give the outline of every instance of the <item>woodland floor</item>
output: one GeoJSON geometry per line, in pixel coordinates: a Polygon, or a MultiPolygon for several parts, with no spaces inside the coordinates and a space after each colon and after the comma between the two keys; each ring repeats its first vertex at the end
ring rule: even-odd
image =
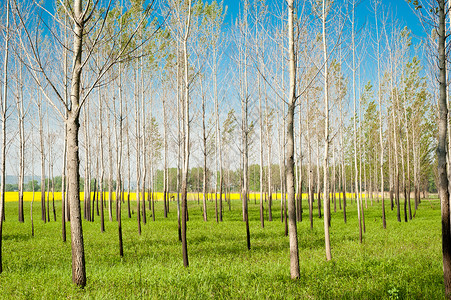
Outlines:
{"type": "Polygon", "coordinates": [[[441,231],[440,206],[437,199],[424,199],[412,222],[396,222],[396,208],[392,212],[387,202],[387,230],[382,229],[381,203],[368,204],[364,242],[359,245],[356,203],[348,204],[348,223],[344,224],[342,211],[332,212],[331,240],[333,261],[325,261],[323,220],[318,219],[316,205],[314,212],[314,229],[310,231],[307,204],[304,200],[303,220],[298,226],[301,278],[296,281],[290,280],[289,263],[289,240],[284,235],[284,227],[280,220],[280,202],[274,202],[273,222],[265,221],[265,229],[260,228],[259,207],[252,199],[249,207],[252,250],[247,251],[244,224],[241,218],[241,203],[233,200],[231,212],[225,205],[224,222],[216,223],[214,216],[214,202],[208,202],[209,221],[203,223],[200,205],[193,201],[189,202],[188,242],[189,268],[183,268],[180,242],[178,241],[176,204],[171,202],[169,218],[164,220],[161,202],[156,203],[156,222],[152,221],[148,210],[148,222],[142,228],[142,235],[138,237],[136,213],[129,220],[123,205],[124,258],[118,256],[117,223],[106,220],[106,232],[100,233],[100,219],[97,215],[94,223],[84,221],[83,226],[86,256],[87,286],[83,289],[76,288],[71,282],[71,263],[70,234],[66,243],[61,242],[60,201],[57,202],[57,222],[43,223],[40,219],[40,202],[34,203],[35,236],[31,237],[31,226],[29,216],[30,201],[25,203],[26,223],[20,224],[17,220],[17,202],[6,203],[6,220],[3,231],[3,272],[0,276],[0,299],[174,299],[178,298],[197,299],[444,299],[441,251],[441,231]]]}

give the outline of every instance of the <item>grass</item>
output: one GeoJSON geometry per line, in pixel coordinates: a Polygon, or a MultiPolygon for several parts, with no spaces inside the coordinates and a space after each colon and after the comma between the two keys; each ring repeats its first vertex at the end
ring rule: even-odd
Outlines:
{"type": "Polygon", "coordinates": [[[294,281],[289,278],[289,240],[284,235],[284,227],[280,220],[280,202],[274,202],[273,222],[265,222],[265,229],[260,228],[258,204],[251,200],[249,208],[252,251],[246,249],[245,226],[241,219],[241,203],[233,200],[231,212],[225,205],[224,222],[216,223],[214,217],[214,203],[208,202],[209,221],[202,222],[201,206],[195,201],[190,201],[187,239],[190,268],[183,268],[180,244],[178,240],[175,202],[171,202],[169,218],[163,219],[162,203],[156,203],[156,223],[149,218],[140,237],[137,233],[136,212],[130,220],[123,209],[124,258],[118,256],[117,223],[106,221],[106,233],[100,233],[99,216],[92,222],[83,222],[88,283],[84,290],[71,284],[71,255],[69,234],[67,243],[61,242],[60,202],[57,202],[58,221],[44,224],[40,219],[40,203],[34,203],[35,237],[31,237],[31,226],[29,218],[29,202],[25,203],[27,221],[21,225],[17,220],[17,203],[6,202],[6,220],[3,233],[3,272],[0,276],[0,299],[58,299],[62,298],[85,299],[211,299],[440,299],[444,298],[441,251],[441,233],[440,206],[437,199],[423,200],[413,220],[407,223],[396,222],[396,212],[387,207],[387,230],[382,229],[380,202],[365,210],[366,230],[363,243],[359,245],[356,204],[348,205],[348,223],[344,224],[341,210],[332,214],[331,240],[333,261],[325,261],[323,223],[314,209],[314,229],[310,230],[307,207],[304,200],[304,221],[298,224],[298,230],[301,279],[294,281]]]}

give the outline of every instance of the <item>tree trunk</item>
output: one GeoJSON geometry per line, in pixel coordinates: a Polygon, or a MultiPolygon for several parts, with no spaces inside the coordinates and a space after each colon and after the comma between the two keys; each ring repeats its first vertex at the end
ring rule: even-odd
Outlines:
{"type": "Polygon", "coordinates": [[[358,177],[357,154],[357,129],[356,98],[356,86],[355,88],[356,82],[355,78],[356,68],[356,63],[355,61],[356,57],[355,51],[356,53],[355,38],[355,1],[353,1],[352,6],[352,78],[353,84],[352,82],[353,90],[353,105],[354,123],[353,121],[354,129],[354,173],[356,197],[358,215],[359,231],[359,242],[362,243],[362,229],[361,212],[360,208],[361,204],[360,199],[358,192],[358,177]]]}
{"type": "Polygon", "coordinates": [[[450,210],[449,199],[448,180],[446,156],[447,152],[446,146],[447,132],[448,113],[447,104],[447,92],[446,69],[446,61],[445,42],[446,38],[445,27],[445,0],[438,0],[439,7],[438,12],[439,17],[438,40],[438,50],[439,60],[438,64],[439,70],[439,87],[440,91],[438,107],[439,106],[438,142],[437,153],[438,168],[437,168],[439,181],[438,187],[441,204],[442,230],[442,243],[443,265],[445,290],[447,299],[451,297],[451,242],[450,219],[450,210]]]}
{"type": "MultiPolygon", "coordinates": [[[[166,198],[167,200],[167,189],[168,183],[167,185],[168,161],[168,139],[167,118],[166,103],[165,98],[166,95],[164,94],[162,101],[163,109],[163,121],[164,125],[163,127],[164,133],[163,131],[164,155],[164,160],[163,165],[164,163],[163,178],[163,198],[164,214],[164,218],[167,218],[168,211],[166,203],[167,203],[166,198]]],[[[166,93],[166,90],[163,92],[166,93]]]]}
{"type": "Polygon", "coordinates": [[[108,214],[110,223],[113,220],[112,215],[113,189],[113,151],[112,147],[113,148],[111,140],[112,133],[111,132],[111,125],[110,123],[111,113],[107,113],[107,126],[108,142],[107,140],[108,146],[108,214]]]}
{"type": "Polygon", "coordinates": [[[188,12],[184,38],[183,41],[184,69],[184,84],[183,119],[184,122],[183,127],[183,144],[184,148],[183,155],[182,184],[181,190],[182,196],[182,235],[182,247],[183,263],[185,267],[189,266],[187,246],[186,226],[187,216],[187,185],[189,166],[190,144],[190,131],[189,108],[189,94],[190,90],[189,81],[188,48],[187,46],[190,29],[191,19],[191,9],[192,1],[188,0],[188,12]]]}
{"type": "Polygon", "coordinates": [[[79,147],[78,134],[80,125],[79,122],[79,113],[81,76],[82,66],[82,41],[84,34],[84,21],[82,18],[82,0],[75,0],[73,5],[75,22],[74,23],[74,63],[71,84],[71,106],[72,110],[68,113],[68,117],[66,121],[67,125],[68,151],[67,155],[68,165],[68,183],[69,181],[68,196],[70,206],[72,263],[72,282],[83,288],[86,284],[86,275],[82,223],[80,209],[79,176],[79,147]]]}
{"type": "Polygon", "coordinates": [[[42,104],[41,100],[38,100],[39,102],[38,106],[39,122],[40,147],[41,161],[41,217],[42,221],[46,222],[46,215],[45,194],[45,162],[44,141],[43,117],[42,112],[42,104]]]}
{"type": "MultiPolygon", "coordinates": [[[[146,136],[146,130],[147,128],[146,123],[146,119],[145,100],[144,102],[145,95],[144,88],[145,90],[144,80],[143,57],[141,56],[140,60],[141,76],[141,98],[142,120],[142,143],[141,147],[142,147],[141,151],[142,159],[142,187],[142,220],[145,225],[147,221],[146,212],[146,208],[145,204],[146,196],[145,192],[146,190],[147,165],[147,156],[146,152],[147,148],[146,145],[147,141],[146,136]]],[[[150,118],[150,123],[152,120],[150,118]]]]}
{"type": "Polygon", "coordinates": [[[3,90],[1,106],[2,126],[2,138],[1,161],[1,176],[0,191],[1,195],[0,200],[0,275],[3,271],[2,256],[2,242],[3,238],[2,233],[3,223],[5,219],[5,193],[6,159],[6,122],[7,100],[8,68],[9,42],[10,35],[9,34],[9,0],[6,0],[6,32],[4,54],[4,62],[3,85],[3,90]]]}
{"type": "MultiPolygon", "coordinates": [[[[406,104],[405,102],[403,106],[404,110],[404,117],[406,140],[407,144],[406,145],[406,159],[407,183],[405,187],[407,199],[406,197],[405,201],[407,201],[409,218],[411,221],[412,219],[411,203],[410,199],[411,187],[410,166],[410,151],[409,149],[411,148],[409,136],[409,129],[407,117],[407,111],[406,104]]],[[[405,97],[404,101],[407,101],[407,98],[405,97]]]]}
{"type": "Polygon", "coordinates": [[[324,220],[325,240],[326,260],[331,260],[330,237],[329,233],[330,215],[330,205],[329,182],[329,115],[329,111],[328,88],[329,90],[328,81],[328,63],[326,33],[326,15],[327,17],[326,8],[326,0],[323,0],[322,5],[322,29],[323,43],[324,65],[324,104],[325,120],[324,161],[323,166],[324,164],[324,220]]]}
{"type": "Polygon", "coordinates": [[[288,0],[288,27],[289,49],[289,57],[290,87],[288,103],[287,126],[287,163],[286,172],[288,195],[289,234],[290,248],[290,274],[292,279],[298,279],[300,275],[299,259],[297,234],[296,211],[294,179],[294,112],[296,100],[296,72],[294,48],[294,9],[293,0],[288,0]]]}
{"type": "Polygon", "coordinates": [[[268,205],[268,221],[272,222],[272,196],[271,183],[272,185],[271,178],[271,134],[270,129],[271,127],[269,123],[269,119],[268,102],[267,97],[265,97],[265,114],[266,126],[267,148],[268,148],[267,155],[267,183],[268,205]]]}
{"type": "Polygon", "coordinates": [[[308,171],[308,197],[309,213],[310,225],[310,229],[313,229],[313,203],[314,199],[313,182],[313,169],[312,165],[311,148],[311,138],[310,123],[308,119],[310,116],[310,99],[308,93],[307,96],[307,119],[306,117],[307,123],[307,137],[308,171]]]}
{"type": "Polygon", "coordinates": [[[24,180],[25,160],[25,147],[24,124],[24,120],[25,116],[23,104],[23,87],[22,68],[22,64],[18,62],[19,74],[17,77],[17,106],[18,116],[19,138],[19,173],[18,192],[19,196],[18,203],[18,219],[20,223],[24,223],[23,193],[24,180]]]}
{"type": "Polygon", "coordinates": [[[320,153],[319,138],[319,131],[318,134],[316,141],[317,147],[317,184],[316,182],[317,189],[317,193],[318,213],[318,218],[321,218],[322,215],[321,210],[321,183],[320,179],[321,175],[319,153],[320,153]]]}
{"type": "Polygon", "coordinates": [[[104,157],[103,152],[104,154],[103,147],[104,149],[103,140],[103,116],[102,103],[103,105],[101,89],[99,88],[98,96],[99,98],[99,128],[100,150],[99,148],[100,156],[100,163],[101,167],[100,174],[100,179],[98,183],[99,187],[98,189],[100,193],[100,218],[101,232],[105,232],[104,217],[104,181],[103,183],[104,177],[104,157]]]}
{"type": "Polygon", "coordinates": [[[383,228],[386,229],[385,203],[384,190],[384,172],[383,168],[384,156],[384,147],[383,134],[382,111],[382,92],[381,88],[382,86],[381,82],[380,61],[380,42],[378,22],[378,3],[376,0],[375,5],[375,17],[377,44],[377,61],[378,83],[378,93],[379,115],[379,128],[380,150],[380,177],[381,183],[380,190],[382,202],[382,214],[383,228]]]}
{"type": "MultiPolygon", "coordinates": [[[[78,139],[79,123],[78,117],[75,113],[71,112],[68,117],[67,124],[68,150],[67,156],[68,162],[68,180],[69,184],[68,197],[70,205],[70,213],[71,223],[70,221],[71,235],[72,261],[72,282],[83,288],[86,284],[86,278],[85,263],[84,248],[81,216],[80,207],[79,178],[79,154],[78,147],[79,143],[78,139]]],[[[71,94],[74,96],[74,87],[73,85],[71,94]]]]}
{"type": "Polygon", "coordinates": [[[298,162],[299,176],[297,181],[298,183],[298,195],[297,210],[298,208],[297,215],[297,220],[302,223],[302,215],[303,211],[302,202],[302,189],[303,181],[302,162],[303,158],[302,153],[302,111],[301,102],[299,105],[299,116],[298,120],[299,132],[299,164],[298,162]]]}

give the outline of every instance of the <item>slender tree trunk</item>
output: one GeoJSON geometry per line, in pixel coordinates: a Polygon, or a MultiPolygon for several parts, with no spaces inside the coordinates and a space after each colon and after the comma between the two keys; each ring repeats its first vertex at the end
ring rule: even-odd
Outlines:
{"type": "Polygon", "coordinates": [[[439,58],[438,65],[440,73],[439,74],[439,113],[437,158],[438,164],[438,179],[439,177],[438,187],[441,204],[442,228],[442,243],[443,265],[445,290],[447,298],[451,298],[451,242],[450,219],[450,211],[447,168],[446,156],[447,152],[446,146],[448,114],[447,103],[446,60],[445,43],[446,39],[445,24],[445,0],[439,0],[438,14],[439,16],[438,39],[438,50],[439,58]]]}
{"type": "Polygon", "coordinates": [[[45,224],[46,220],[46,215],[45,194],[45,162],[44,141],[43,117],[42,112],[42,100],[40,99],[37,101],[39,102],[38,106],[39,124],[40,145],[41,163],[41,218],[44,222],[45,224]]]}
{"type": "Polygon", "coordinates": [[[294,112],[296,100],[296,66],[294,50],[294,9],[293,0],[288,0],[288,27],[289,49],[289,57],[290,87],[288,103],[287,126],[287,165],[286,170],[287,178],[289,221],[290,260],[290,274],[292,279],[298,279],[300,275],[299,259],[297,234],[296,211],[294,179],[294,112]]]}
{"type": "MultiPolygon", "coordinates": [[[[33,174],[34,168],[31,169],[33,169],[32,174],[32,200],[30,206],[30,214],[31,230],[31,234],[33,238],[34,236],[34,228],[33,211],[33,207],[35,196],[34,179],[34,172],[33,174]]],[[[65,232],[64,230],[63,243],[64,241],[65,243],[65,232]]],[[[63,216],[63,221],[64,219],[64,214],[63,216]]],[[[65,229],[65,225],[63,228],[65,229]]],[[[33,157],[33,154],[32,155],[33,157]]]]}
{"type": "Polygon", "coordinates": [[[298,189],[298,205],[297,218],[299,222],[302,222],[302,215],[303,211],[302,202],[302,189],[303,181],[302,162],[303,158],[302,151],[302,107],[300,102],[299,104],[299,116],[298,120],[299,132],[299,163],[298,170],[299,168],[298,189]]]}
{"type": "MultiPolygon", "coordinates": [[[[217,50],[215,47],[213,50],[213,56],[214,60],[213,67],[213,88],[215,107],[216,131],[216,145],[217,153],[219,161],[217,163],[219,173],[218,175],[219,177],[216,183],[217,185],[219,182],[219,221],[222,222],[223,220],[223,206],[222,201],[223,179],[222,156],[221,136],[219,116],[219,104],[217,82],[217,50]]],[[[260,80],[259,76],[257,80],[260,80]]]]}
{"type": "Polygon", "coordinates": [[[334,212],[338,211],[337,210],[336,195],[336,168],[335,151],[335,147],[333,144],[332,155],[333,156],[332,161],[333,165],[332,170],[332,187],[331,189],[334,207],[334,212]]]}
{"type": "Polygon", "coordinates": [[[320,154],[319,137],[320,139],[319,132],[316,140],[317,148],[317,184],[316,182],[317,189],[317,193],[318,213],[318,218],[321,218],[322,214],[321,213],[321,181],[320,179],[321,175],[320,162],[320,158],[319,152],[320,154]]]}
{"type": "MultiPolygon", "coordinates": [[[[420,189],[419,184],[419,176],[418,171],[419,169],[418,164],[419,166],[418,157],[419,156],[417,153],[419,146],[418,147],[418,142],[416,139],[415,129],[413,129],[412,138],[414,144],[413,147],[413,168],[414,168],[413,172],[414,176],[414,184],[415,204],[415,212],[418,209],[419,199],[420,194],[419,193],[420,189]]],[[[416,214],[414,212],[414,217],[415,215],[416,214]]]]}
{"type": "Polygon", "coordinates": [[[104,157],[103,152],[104,154],[103,147],[104,149],[103,140],[103,112],[102,105],[103,103],[102,98],[102,94],[100,88],[99,89],[99,94],[98,92],[99,102],[99,128],[100,150],[99,148],[100,156],[100,164],[101,168],[100,175],[100,179],[98,183],[99,187],[98,189],[100,193],[100,218],[101,232],[105,232],[104,215],[104,161],[104,157]]]}
{"type": "MultiPolygon", "coordinates": [[[[127,202],[127,208],[128,218],[130,219],[132,218],[131,211],[130,199],[131,189],[131,162],[130,141],[130,128],[128,118],[126,118],[126,126],[125,124],[127,131],[126,130],[127,137],[126,135],[127,151],[127,202]]],[[[128,108],[127,101],[125,101],[125,111],[128,111],[128,108]]],[[[165,99],[165,97],[162,98],[165,99]]]]}
{"type": "MultiPolygon", "coordinates": [[[[65,123],[64,126],[64,137],[63,158],[63,166],[61,183],[62,193],[61,191],[62,198],[61,202],[62,208],[61,223],[62,221],[62,241],[66,243],[66,195],[65,191],[66,181],[66,164],[67,142],[67,128],[65,123]]],[[[34,186],[33,188],[33,198],[34,196],[34,186]]]]}
{"type": "MultiPolygon", "coordinates": [[[[343,132],[344,128],[343,121],[343,99],[341,99],[340,104],[340,133],[341,155],[341,189],[343,196],[343,211],[344,223],[347,223],[347,219],[346,210],[347,206],[346,199],[346,186],[347,184],[346,179],[345,164],[344,147],[343,132]]],[[[340,90],[340,95],[341,93],[341,89],[340,90]]],[[[341,88],[341,84],[340,87],[341,88]]]]}
{"type": "MultiPolygon", "coordinates": [[[[260,121],[259,123],[260,127],[259,134],[259,153],[260,167],[259,171],[260,191],[260,220],[261,228],[264,228],[264,209],[263,200],[264,202],[263,195],[263,172],[264,168],[263,137],[263,114],[262,101],[261,80],[259,75],[257,78],[258,93],[259,107],[259,117],[260,121]]],[[[257,51],[259,50],[260,45],[257,46],[257,51]]],[[[256,37],[259,35],[256,31],[256,37]]],[[[260,55],[257,52],[257,57],[260,55]]]]}
{"type": "MultiPolygon", "coordinates": [[[[364,209],[362,197],[363,193],[363,186],[364,182],[362,180],[362,172],[365,177],[366,175],[365,171],[365,167],[362,168],[363,159],[362,150],[362,142],[363,138],[362,129],[362,118],[361,114],[362,108],[360,104],[359,107],[359,116],[358,114],[359,122],[358,150],[359,154],[359,178],[358,193],[360,201],[361,216],[363,231],[363,233],[366,233],[366,227],[364,209]]],[[[365,198],[365,207],[367,207],[367,198],[365,198]]],[[[365,183],[366,181],[366,177],[365,178],[365,183]]]]}
{"type": "Polygon", "coordinates": [[[107,113],[107,127],[108,141],[107,139],[108,147],[108,211],[109,221],[111,222],[113,219],[112,207],[113,197],[113,148],[111,140],[112,133],[111,132],[111,125],[110,123],[111,113],[107,113]]]}
{"type": "Polygon", "coordinates": [[[168,192],[167,188],[168,184],[167,185],[168,161],[168,144],[167,137],[168,133],[167,124],[167,116],[166,107],[165,94],[162,100],[163,108],[163,117],[164,129],[163,127],[164,132],[163,133],[164,139],[163,144],[164,142],[164,159],[163,186],[163,198],[164,214],[164,218],[168,218],[167,199],[167,192],[168,192]]]}
{"type": "Polygon", "coordinates": [[[56,215],[55,200],[54,193],[55,195],[54,191],[55,183],[53,173],[53,162],[51,165],[51,169],[52,185],[52,205],[54,220],[56,223],[56,215]]]}
{"type": "Polygon", "coordinates": [[[377,51],[377,61],[378,83],[378,94],[379,116],[379,128],[380,150],[380,178],[381,182],[380,189],[382,204],[382,216],[383,228],[386,229],[385,203],[384,190],[384,172],[383,168],[384,158],[384,147],[383,134],[382,111],[382,92],[381,88],[382,88],[381,80],[380,63],[381,60],[380,55],[380,42],[378,22],[378,8],[379,2],[375,0],[375,15],[377,51]]]}
{"type": "Polygon", "coordinates": [[[1,176],[0,191],[1,195],[0,200],[0,275],[3,271],[2,256],[2,239],[3,241],[2,233],[3,223],[5,219],[5,193],[6,159],[6,139],[7,97],[8,71],[9,40],[10,39],[9,30],[10,30],[9,23],[9,0],[6,0],[6,34],[5,39],[4,58],[3,89],[1,105],[2,129],[2,138],[1,161],[1,176]]]}
{"type": "Polygon", "coordinates": [[[184,69],[184,85],[183,118],[184,123],[183,130],[183,144],[184,148],[182,176],[182,188],[181,186],[182,199],[181,203],[182,207],[182,247],[183,263],[185,267],[189,266],[187,246],[186,226],[187,216],[187,185],[189,165],[190,145],[190,131],[189,108],[190,99],[189,96],[190,89],[189,82],[188,48],[187,46],[190,29],[191,19],[191,9],[192,1],[188,0],[188,12],[184,38],[183,41],[184,69]]]}
{"type": "MultiPolygon", "coordinates": [[[[280,190],[280,211],[281,215],[280,215],[282,224],[284,221],[284,216],[285,206],[283,194],[284,188],[284,168],[285,164],[284,159],[284,147],[283,145],[285,141],[285,136],[284,132],[285,124],[285,120],[282,121],[284,114],[285,116],[285,111],[283,107],[280,119],[278,118],[280,121],[281,126],[280,124],[278,131],[279,131],[278,137],[279,147],[279,168],[280,190]]],[[[287,229],[285,233],[287,236],[287,229]]]]}
{"type": "Polygon", "coordinates": [[[23,95],[23,87],[22,68],[22,64],[18,62],[19,74],[17,77],[17,106],[18,116],[19,138],[19,173],[18,192],[19,196],[18,203],[18,219],[20,223],[24,223],[23,193],[24,180],[25,160],[25,147],[24,124],[24,119],[25,117],[23,103],[24,100],[23,95]]]}
{"type": "Polygon", "coordinates": [[[135,124],[136,146],[136,178],[137,178],[135,195],[136,195],[137,218],[138,228],[138,234],[141,235],[141,219],[140,194],[141,172],[141,147],[140,138],[141,134],[140,125],[140,121],[141,117],[140,116],[139,101],[138,97],[139,93],[138,71],[135,69],[135,87],[136,91],[135,98],[135,124]]]}
{"type": "MultiPolygon", "coordinates": [[[[390,208],[392,212],[394,208],[394,180],[393,169],[392,146],[390,142],[388,145],[389,170],[389,190],[390,204],[390,208]]],[[[388,128],[390,140],[392,140],[393,139],[392,135],[392,131],[389,124],[388,128]]]]}
{"type": "MultiPolygon", "coordinates": [[[[407,200],[406,177],[407,175],[405,165],[406,165],[405,160],[404,150],[404,146],[402,141],[400,141],[400,145],[399,146],[401,153],[400,152],[401,162],[401,166],[402,186],[401,190],[403,191],[404,195],[404,219],[406,223],[408,221],[407,212],[407,200]]],[[[397,110],[398,112],[397,117],[398,125],[398,129],[400,132],[402,127],[401,122],[401,114],[402,114],[400,106],[399,101],[397,101],[397,110]]]]}
{"type": "MultiPolygon", "coordinates": [[[[83,287],[86,285],[86,278],[85,263],[84,248],[80,205],[79,182],[79,164],[78,141],[79,120],[77,115],[72,112],[68,115],[67,125],[68,143],[68,179],[69,185],[68,196],[70,205],[71,223],[70,221],[71,233],[72,263],[72,281],[77,285],[83,287]]],[[[74,96],[74,87],[72,87],[72,96],[74,96]]]]}
{"type": "Polygon", "coordinates": [[[323,0],[322,5],[322,29],[323,43],[324,65],[324,101],[325,123],[324,160],[323,164],[324,168],[324,220],[325,240],[326,260],[331,260],[330,237],[329,233],[330,215],[330,204],[329,181],[329,108],[328,91],[329,87],[328,80],[328,63],[326,33],[326,21],[327,17],[326,8],[326,0],[323,0]]]}
{"type": "Polygon", "coordinates": [[[75,0],[73,5],[75,22],[74,23],[74,46],[73,50],[74,56],[74,63],[71,84],[71,100],[72,104],[66,121],[67,125],[68,149],[67,157],[68,161],[68,180],[69,184],[68,195],[70,206],[72,262],[72,282],[83,288],[86,284],[86,279],[85,262],[82,223],[80,209],[79,176],[79,145],[78,136],[80,124],[79,119],[80,90],[82,65],[82,53],[84,30],[84,23],[82,9],[82,0],[75,0]]]}
{"type": "Polygon", "coordinates": [[[245,9],[243,20],[245,24],[243,29],[244,47],[239,49],[240,61],[239,59],[240,75],[242,79],[241,90],[241,110],[242,114],[241,127],[242,140],[241,138],[242,148],[242,155],[241,159],[242,163],[242,196],[243,220],[245,222],[246,230],[247,249],[251,250],[249,221],[248,214],[248,191],[249,185],[248,181],[249,179],[248,158],[249,160],[248,137],[249,132],[248,123],[248,117],[249,93],[248,88],[247,57],[248,53],[247,44],[247,27],[248,9],[246,6],[245,9]]]}
{"type": "Polygon", "coordinates": [[[119,96],[120,100],[119,114],[119,136],[116,135],[116,144],[118,145],[117,158],[117,167],[116,184],[117,184],[116,191],[117,216],[118,226],[118,234],[119,252],[120,258],[124,256],[123,246],[122,229],[122,218],[121,209],[123,196],[122,189],[122,176],[121,172],[122,164],[123,135],[123,105],[122,82],[122,64],[119,64],[119,96]]]}
{"type": "MultiPolygon", "coordinates": [[[[205,115],[206,111],[205,104],[205,98],[203,94],[202,101],[202,131],[203,153],[203,217],[204,221],[207,221],[207,150],[207,143],[206,124],[205,115]]],[[[202,89],[202,84],[201,87],[202,89]]]]}
{"type": "MultiPolygon", "coordinates": [[[[89,154],[90,156],[90,142],[88,134],[89,130],[89,122],[88,120],[89,118],[87,106],[86,104],[84,107],[84,122],[85,146],[85,168],[84,191],[84,210],[85,216],[84,216],[87,221],[91,221],[90,204],[90,167],[89,154]]],[[[49,147],[49,151],[51,151],[51,147],[49,147]]]]}
{"type": "Polygon", "coordinates": [[[271,140],[272,140],[270,131],[271,127],[269,123],[270,122],[269,118],[268,103],[267,97],[265,97],[265,114],[266,126],[267,148],[268,148],[267,153],[267,183],[268,205],[268,221],[272,222],[272,196],[271,183],[272,185],[271,178],[271,140]]]}
{"type": "Polygon", "coordinates": [[[395,116],[394,109],[395,111],[395,107],[394,104],[392,109],[393,127],[393,134],[394,148],[393,153],[394,157],[395,169],[395,178],[394,176],[395,184],[395,200],[397,208],[397,218],[398,222],[401,222],[400,208],[399,181],[399,166],[397,149],[398,149],[397,143],[396,126],[395,116]]]}
{"type": "MultiPolygon", "coordinates": [[[[407,202],[408,208],[409,219],[412,220],[412,214],[410,197],[411,189],[410,165],[410,150],[411,146],[409,136],[409,129],[407,117],[407,110],[405,102],[404,105],[404,117],[406,140],[406,161],[407,183],[405,187],[404,188],[406,191],[406,197],[405,201],[407,202]]],[[[407,97],[405,97],[404,101],[407,101],[407,97]]]]}
{"type": "MultiPolygon", "coordinates": [[[[146,145],[147,141],[146,136],[146,128],[147,130],[146,122],[146,118],[145,113],[146,115],[145,104],[146,104],[144,100],[145,97],[144,74],[143,57],[140,58],[141,78],[141,98],[142,120],[142,143],[141,147],[142,157],[142,188],[141,186],[142,192],[142,220],[145,225],[147,221],[145,201],[146,197],[146,188],[147,166],[147,149],[146,145]]],[[[152,121],[150,118],[150,122],[152,121]]]]}
{"type": "Polygon", "coordinates": [[[353,84],[352,82],[353,90],[353,107],[354,123],[353,121],[354,129],[354,169],[356,197],[358,215],[359,231],[359,242],[362,243],[362,227],[361,212],[360,208],[361,204],[360,200],[360,196],[358,192],[358,177],[357,154],[357,129],[356,98],[356,86],[355,88],[356,82],[355,78],[356,68],[356,64],[355,60],[356,60],[355,54],[356,50],[355,41],[355,0],[352,3],[352,78],[353,84]]]}
{"type": "MultiPolygon", "coordinates": [[[[47,222],[50,222],[50,188],[50,162],[48,165],[48,170],[47,187],[47,222]]],[[[49,155],[48,160],[50,160],[50,148],[49,151],[49,155]]]]}
{"type": "Polygon", "coordinates": [[[306,120],[307,126],[307,137],[308,171],[308,197],[309,213],[310,225],[310,229],[313,229],[313,203],[314,199],[313,182],[313,169],[312,165],[311,148],[311,140],[310,121],[309,123],[308,119],[310,116],[310,99],[308,93],[307,96],[307,116],[306,120]]]}

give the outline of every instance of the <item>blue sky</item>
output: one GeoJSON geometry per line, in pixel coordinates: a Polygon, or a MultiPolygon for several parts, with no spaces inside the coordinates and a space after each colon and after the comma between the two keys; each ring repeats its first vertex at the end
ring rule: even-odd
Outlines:
{"type": "MultiPolygon", "coordinates": [[[[381,3],[385,9],[385,11],[390,10],[395,18],[403,25],[407,26],[411,29],[413,34],[417,36],[424,36],[423,29],[417,18],[406,0],[382,0],[381,3]]],[[[368,19],[371,24],[375,18],[374,17],[371,6],[371,0],[362,0],[357,9],[356,19],[357,17],[361,23],[368,19]]],[[[228,8],[226,20],[229,25],[233,19],[234,20],[238,14],[240,5],[245,1],[237,0],[223,0],[223,2],[228,8]]],[[[285,2],[285,0],[267,0],[267,3],[270,5],[281,1],[285,2]]],[[[335,3],[343,2],[343,0],[339,0],[335,3]]]]}

